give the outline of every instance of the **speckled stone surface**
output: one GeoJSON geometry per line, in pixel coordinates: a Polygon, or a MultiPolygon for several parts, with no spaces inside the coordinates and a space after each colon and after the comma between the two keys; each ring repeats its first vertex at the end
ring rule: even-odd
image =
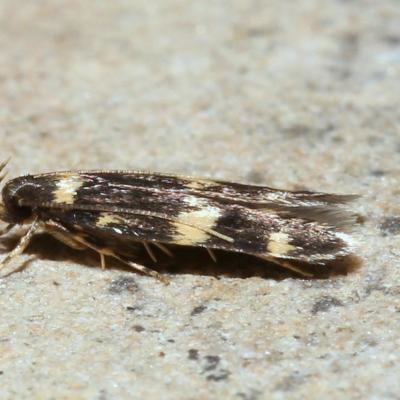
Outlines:
{"type": "Polygon", "coordinates": [[[102,272],[96,255],[69,250],[45,237],[39,238],[14,265],[27,267],[0,280],[0,399],[305,399],[400,399],[400,188],[400,8],[397,0],[371,1],[193,1],[171,0],[160,2],[118,0],[113,2],[61,1],[14,2],[0,1],[0,158],[11,156],[10,175],[65,169],[109,168],[159,170],[224,178],[293,189],[304,188],[364,195],[353,207],[366,218],[357,231],[362,268],[348,275],[324,280],[305,280],[289,275],[238,277],[186,272],[172,274],[169,286],[114,266],[102,272]]]}

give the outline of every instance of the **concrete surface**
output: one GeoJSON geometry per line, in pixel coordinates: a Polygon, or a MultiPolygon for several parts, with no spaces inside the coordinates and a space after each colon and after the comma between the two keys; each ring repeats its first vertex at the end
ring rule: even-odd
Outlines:
{"type": "MultiPolygon", "coordinates": [[[[357,231],[362,268],[352,273],[325,280],[305,280],[279,271],[268,276],[215,276],[206,268],[198,274],[184,269],[172,273],[169,287],[114,265],[102,272],[96,254],[71,251],[43,236],[13,265],[27,267],[0,280],[0,399],[322,399],[400,399],[400,285],[400,124],[400,6],[398,0],[332,1],[159,1],[0,1],[0,151],[2,159],[11,155],[10,177],[27,172],[93,168],[144,169],[210,176],[292,189],[303,188],[364,195],[353,207],[366,218],[357,231]]],[[[238,270],[246,270],[253,261],[236,261],[238,270]]]]}

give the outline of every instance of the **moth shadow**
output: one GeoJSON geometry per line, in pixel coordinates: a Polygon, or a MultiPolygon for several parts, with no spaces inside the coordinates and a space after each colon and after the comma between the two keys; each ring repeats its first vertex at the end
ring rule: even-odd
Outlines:
{"type": "MultiPolygon", "coordinates": [[[[162,273],[174,275],[187,274],[210,276],[217,278],[228,277],[240,278],[259,277],[267,279],[282,280],[290,278],[309,279],[326,279],[336,275],[345,275],[359,268],[361,262],[359,258],[354,256],[347,256],[327,266],[314,266],[307,264],[298,264],[301,270],[308,274],[303,275],[273,263],[263,260],[251,255],[221,251],[214,251],[217,261],[213,260],[205,249],[195,247],[177,246],[169,247],[174,257],[170,257],[162,252],[154,249],[157,259],[157,263],[152,260],[141,245],[136,252],[133,261],[162,273]]],[[[98,254],[91,250],[75,250],[65,245],[47,234],[41,234],[34,237],[25,253],[41,259],[64,262],[72,262],[92,268],[100,268],[100,259],[98,254]]],[[[117,260],[107,256],[106,263],[108,268],[129,271],[133,270],[117,260]]],[[[16,237],[2,238],[1,246],[4,251],[9,251],[15,246],[17,241],[16,237]]],[[[19,271],[28,267],[30,259],[13,271],[19,271]]]]}
{"type": "Polygon", "coordinates": [[[267,279],[283,280],[288,278],[311,279],[327,279],[335,275],[345,275],[356,270],[360,267],[361,263],[360,259],[354,256],[347,256],[329,265],[323,266],[313,266],[306,263],[297,265],[301,271],[304,271],[307,275],[296,272],[271,262],[256,257],[251,255],[222,251],[214,251],[216,257],[216,261],[212,260],[205,249],[186,247],[173,248],[175,259],[164,259],[159,263],[163,270],[157,269],[161,272],[165,272],[171,274],[185,274],[206,275],[216,277],[220,277],[224,276],[244,279],[252,277],[259,277],[267,279]]]}

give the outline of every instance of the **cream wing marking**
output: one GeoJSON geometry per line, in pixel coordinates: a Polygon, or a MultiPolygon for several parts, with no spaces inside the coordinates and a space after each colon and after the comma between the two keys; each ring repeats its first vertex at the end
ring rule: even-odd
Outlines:
{"type": "Polygon", "coordinates": [[[73,204],[76,195],[78,190],[83,186],[85,182],[79,175],[73,174],[65,174],[63,178],[56,182],[56,189],[54,192],[54,201],[58,204],[73,204]]]}
{"type": "Polygon", "coordinates": [[[196,207],[197,209],[188,211],[184,211],[178,214],[177,218],[172,222],[175,229],[174,240],[175,243],[185,245],[192,245],[206,242],[210,235],[210,231],[214,232],[213,229],[221,215],[220,209],[210,206],[203,200],[193,196],[189,196],[183,200],[187,204],[192,207],[196,207]]]}
{"type": "Polygon", "coordinates": [[[267,249],[268,253],[276,257],[285,256],[292,250],[296,250],[296,246],[289,244],[290,238],[288,234],[281,232],[275,232],[270,235],[267,242],[267,249]]]}

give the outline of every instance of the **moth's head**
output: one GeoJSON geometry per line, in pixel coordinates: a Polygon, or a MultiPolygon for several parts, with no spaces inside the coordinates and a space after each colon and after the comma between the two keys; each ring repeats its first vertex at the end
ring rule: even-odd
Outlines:
{"type": "Polygon", "coordinates": [[[1,193],[0,212],[0,220],[7,223],[16,224],[20,224],[27,220],[31,217],[32,213],[32,208],[24,206],[20,204],[20,197],[18,192],[24,185],[24,177],[13,179],[7,182],[3,188],[1,193]]]}
{"type": "MultiPolygon", "coordinates": [[[[5,198],[8,197],[7,194],[9,192],[8,188],[6,191],[7,183],[6,185],[2,190],[2,194],[0,202],[0,221],[1,221],[9,223],[13,223],[15,220],[14,214],[12,208],[9,207],[5,202],[5,198]]],[[[9,159],[7,159],[7,160],[1,163],[0,164],[0,185],[5,178],[7,174],[4,170],[9,161],[9,159]]]]}

